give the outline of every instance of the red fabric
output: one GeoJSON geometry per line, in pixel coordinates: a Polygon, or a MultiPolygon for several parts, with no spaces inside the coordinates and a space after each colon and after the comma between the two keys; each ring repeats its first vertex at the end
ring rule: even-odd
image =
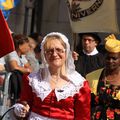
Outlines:
{"type": "Polygon", "coordinates": [[[2,86],[4,82],[4,77],[3,79],[0,75],[0,86],[2,86]]]}
{"type": "Polygon", "coordinates": [[[90,91],[87,80],[84,82],[84,86],[80,89],[80,92],[76,94],[72,97],[71,96],[65,99],[63,99],[59,101],[57,101],[54,90],[42,101],[41,100],[39,97],[38,98],[34,92],[33,94],[31,87],[27,84],[29,84],[28,81],[29,81],[27,77],[24,77],[23,81],[24,81],[23,87],[21,95],[21,101],[27,101],[27,102],[30,106],[32,111],[38,114],[52,118],[54,118],[62,120],[90,120],[90,91]]]}
{"type": "Polygon", "coordinates": [[[74,105],[75,103],[74,109],[75,107],[75,120],[90,120],[90,104],[91,98],[90,89],[87,81],[84,82],[84,88],[83,86],[80,90],[80,93],[75,95],[75,102],[74,105]]]}
{"type": "Polygon", "coordinates": [[[14,45],[11,34],[10,33],[9,28],[7,24],[7,23],[4,18],[1,9],[0,11],[0,57],[2,57],[7,54],[13,51],[14,49],[15,51],[14,46],[14,45]]]}

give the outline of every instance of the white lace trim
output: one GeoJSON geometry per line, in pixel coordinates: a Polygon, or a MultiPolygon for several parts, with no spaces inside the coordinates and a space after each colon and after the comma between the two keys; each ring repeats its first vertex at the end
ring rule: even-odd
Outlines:
{"type": "MultiPolygon", "coordinates": [[[[71,82],[67,82],[69,83],[65,85],[60,89],[56,88],[55,90],[56,98],[57,96],[57,101],[62,100],[60,99],[65,99],[70,96],[72,96],[72,97],[77,93],[79,93],[79,91],[83,86],[83,84],[85,80],[81,75],[76,72],[74,72],[74,77],[73,75],[69,75],[68,77],[70,81],[71,82]]],[[[39,77],[35,77],[37,76],[39,76],[37,75],[41,73],[37,73],[35,74],[30,74],[29,79],[29,84],[32,88],[33,92],[37,94],[36,95],[40,98],[41,98],[42,101],[49,95],[52,90],[50,87],[50,85],[48,81],[41,81],[40,75],[39,77]]]]}
{"type": "Polygon", "coordinates": [[[14,112],[17,116],[22,117],[21,112],[22,114],[23,108],[24,106],[22,104],[18,103],[17,102],[14,106],[13,104],[14,110],[14,112]]]}
{"type": "Polygon", "coordinates": [[[28,119],[29,120],[56,120],[58,119],[54,119],[42,116],[33,112],[32,111],[28,119]]]}

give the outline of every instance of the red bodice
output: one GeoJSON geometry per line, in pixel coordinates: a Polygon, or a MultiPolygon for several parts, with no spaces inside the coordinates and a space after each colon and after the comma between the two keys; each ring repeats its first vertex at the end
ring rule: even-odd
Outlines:
{"type": "MultiPolygon", "coordinates": [[[[57,101],[55,93],[55,90],[52,90],[48,96],[42,101],[41,98],[36,95],[33,91],[30,85],[29,86],[29,81],[26,75],[23,80],[23,88],[21,93],[21,97],[20,100],[23,101],[27,101],[30,106],[32,112],[34,112],[40,115],[52,118],[54,118],[62,120],[90,120],[90,90],[87,81],[84,81],[84,85],[81,89],[80,87],[79,93],[77,93],[73,96],[69,96],[65,99],[60,99],[62,100],[57,101]]],[[[58,91],[61,92],[63,91],[58,91]]]]}

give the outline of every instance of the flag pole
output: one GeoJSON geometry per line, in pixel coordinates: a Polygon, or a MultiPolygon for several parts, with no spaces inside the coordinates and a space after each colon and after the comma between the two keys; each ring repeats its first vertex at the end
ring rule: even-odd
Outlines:
{"type": "Polygon", "coordinates": [[[76,51],[77,41],[77,33],[72,33],[72,38],[73,42],[72,40],[72,45],[71,49],[72,51],[76,51]]]}

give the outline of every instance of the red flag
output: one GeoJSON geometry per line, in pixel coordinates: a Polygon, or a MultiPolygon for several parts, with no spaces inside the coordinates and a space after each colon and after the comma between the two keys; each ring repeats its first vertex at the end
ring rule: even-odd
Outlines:
{"type": "Polygon", "coordinates": [[[0,57],[1,57],[15,50],[14,45],[14,43],[11,35],[10,32],[8,25],[6,21],[3,16],[1,9],[0,11],[0,57]]]}

